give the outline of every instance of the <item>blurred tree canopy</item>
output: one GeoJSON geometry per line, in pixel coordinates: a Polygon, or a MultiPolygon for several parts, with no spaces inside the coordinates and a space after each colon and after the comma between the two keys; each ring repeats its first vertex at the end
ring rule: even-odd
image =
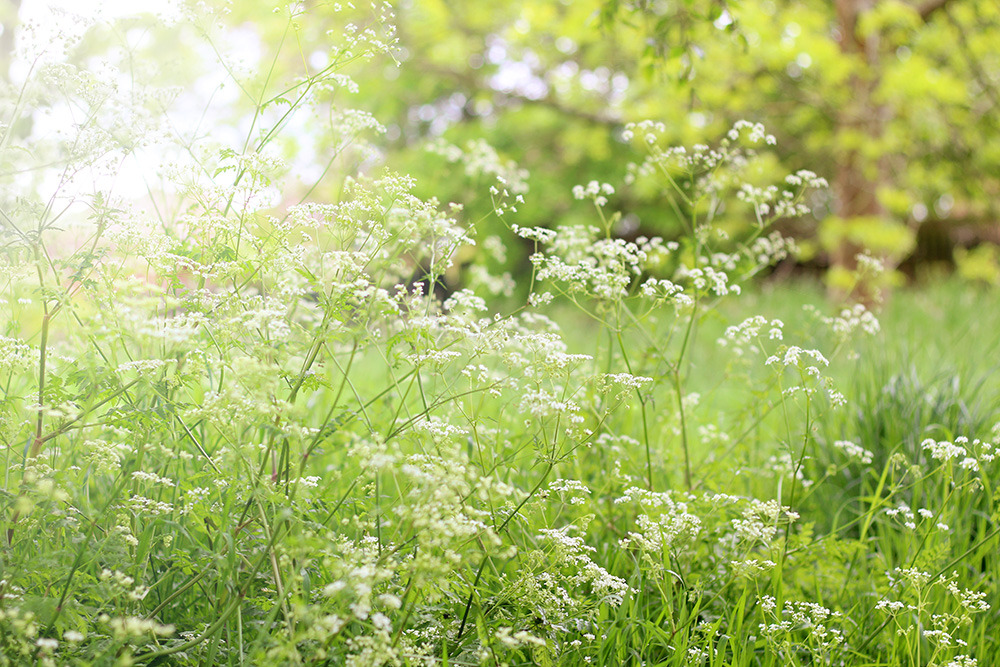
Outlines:
{"type": "MultiPolygon", "coordinates": [[[[456,164],[457,149],[516,164],[530,172],[530,188],[513,221],[525,227],[594,222],[592,209],[568,196],[574,185],[597,179],[617,186],[610,207],[622,212],[615,231],[623,236],[679,234],[681,222],[661,191],[621,184],[629,163],[641,159],[643,138],[624,133],[626,123],[650,119],[665,123],[667,138],[679,144],[713,143],[740,119],[763,123],[778,141],[770,171],[779,175],[807,168],[830,180],[830,194],[812,200],[813,217],[785,230],[803,240],[807,257],[833,267],[831,279],[852,267],[855,253],[864,247],[894,263],[931,257],[935,239],[947,258],[964,233],[966,246],[996,233],[1000,159],[1000,4],[994,0],[469,0],[403,0],[392,7],[396,58],[359,59],[348,68],[358,87],[338,77],[316,95],[318,115],[346,105],[367,110],[383,126],[381,162],[417,177],[419,194],[464,203],[469,221],[497,226],[487,180],[456,164]]],[[[242,69],[227,63],[247,83],[219,98],[259,109],[248,117],[234,112],[233,123],[246,135],[248,121],[264,129],[281,121],[281,109],[303,90],[279,90],[274,83],[296,73],[313,74],[351,59],[350,44],[331,45],[329,31],[351,21],[361,34],[389,11],[384,5],[310,0],[275,9],[272,2],[246,0],[211,18],[228,26],[217,40],[242,40],[242,69]]],[[[332,165],[325,159],[342,139],[307,126],[283,135],[287,155],[306,155],[330,177],[294,196],[335,197],[349,171],[374,167],[374,162],[332,165]]],[[[198,53],[168,27],[159,26],[141,47],[124,49],[129,62],[185,73],[213,54],[198,53]]],[[[77,48],[98,52],[115,40],[128,43],[130,32],[93,34],[77,48]]],[[[751,222],[735,209],[720,222],[737,234],[751,222]]]]}
{"type": "MultiPolygon", "coordinates": [[[[423,151],[423,141],[439,137],[459,146],[478,136],[530,171],[533,193],[519,213],[521,225],[572,222],[590,213],[558,195],[591,178],[616,183],[636,152],[622,136],[623,124],[648,118],[664,122],[677,143],[714,142],[739,118],[762,123],[778,137],[779,174],[809,167],[832,182],[829,200],[813,202],[818,229],[793,229],[800,237],[814,239],[822,260],[850,269],[855,251],[864,246],[896,264],[914,251],[917,228],[945,219],[966,229],[996,221],[1000,167],[1000,5],[993,0],[566,0],[446,3],[441,0],[409,0],[398,7],[400,68],[379,64],[364,76],[363,101],[388,127],[391,150],[434,194],[468,200],[451,171],[423,151]]],[[[624,187],[614,202],[624,213],[619,232],[673,234],[679,226],[658,193],[624,187]]]]}

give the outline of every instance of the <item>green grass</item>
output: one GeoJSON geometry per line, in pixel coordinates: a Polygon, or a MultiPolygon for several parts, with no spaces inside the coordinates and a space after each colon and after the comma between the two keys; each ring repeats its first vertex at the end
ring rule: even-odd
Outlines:
{"type": "MultiPolygon", "coordinates": [[[[7,495],[11,544],[5,549],[5,653],[14,664],[40,654],[35,637],[59,637],[61,655],[76,664],[155,663],[160,654],[175,664],[257,664],[262,660],[339,664],[375,638],[382,652],[408,664],[423,650],[452,665],[497,658],[512,663],[758,665],[836,663],[863,665],[944,664],[954,655],[990,656],[998,649],[990,629],[995,611],[978,612],[974,590],[996,599],[995,467],[986,463],[977,473],[929,458],[923,439],[992,438],[998,391],[989,367],[969,359],[994,348],[988,294],[954,283],[935,290],[898,292],[883,315],[881,333],[857,346],[859,358],[840,357],[829,368],[848,400],[840,410],[813,400],[813,415],[804,423],[803,403],[782,401],[764,368],[719,352],[715,321],[701,323],[690,372],[703,398],[688,411],[694,488],[686,492],[671,388],[658,381],[646,395],[654,492],[625,489],[648,486],[639,402],[625,398],[601,413],[602,398],[580,414],[598,430],[593,443],[543,439],[555,425],[526,426],[516,399],[491,399],[482,391],[465,392],[447,373],[415,373],[380,362],[382,355],[345,349],[331,358],[296,421],[317,430],[306,435],[267,425],[274,412],[253,424],[225,409],[185,399],[170,389],[169,374],[120,389],[80,371],[51,383],[61,391],[95,385],[118,406],[84,429],[63,428],[17,492],[7,495]],[[871,452],[872,463],[849,462],[832,441],[851,440],[871,452]],[[372,607],[392,622],[389,635],[358,614],[372,588],[372,607]],[[414,423],[447,412],[438,436],[414,433],[414,423]],[[630,590],[616,604],[608,599],[607,576],[626,583],[630,590]],[[759,503],[779,497],[800,516],[791,523],[787,511],[759,503]],[[875,607],[882,599],[910,606],[893,615],[875,607]],[[115,450],[115,433],[132,438],[131,451],[115,450]],[[946,309],[945,327],[922,326],[946,309]],[[791,475],[804,436],[799,481],[791,475]],[[490,638],[496,632],[529,633],[503,641],[490,638]],[[578,484],[549,486],[556,479],[578,480],[578,484]],[[447,435],[445,422],[465,431],[447,435]]],[[[809,329],[802,305],[823,298],[817,289],[787,283],[747,295],[719,311],[730,322],[755,313],[809,329]]],[[[601,368],[623,353],[580,337],[601,368]]],[[[566,308],[556,314],[567,332],[582,331],[581,316],[566,308]]],[[[16,478],[27,446],[8,450],[7,476],[16,478]]],[[[829,331],[820,329],[812,342],[830,344],[829,331]]],[[[241,376],[264,381],[253,364],[241,376]]]]}
{"type": "MultiPolygon", "coordinates": [[[[90,196],[85,214],[57,212],[67,181],[45,199],[28,185],[3,222],[0,252],[0,442],[4,442],[0,563],[0,665],[633,665],[759,667],[819,665],[967,667],[999,653],[993,602],[1000,598],[996,485],[998,294],[953,282],[892,294],[876,334],[868,310],[831,305],[821,287],[804,281],[762,284],[754,278],[787,255],[786,241],[767,235],[776,215],[798,215],[821,178],[768,174],[754,156],[768,146],[764,129],[742,122],[712,147],[667,152],[650,123],[638,173],[671,199],[692,233],[675,244],[651,239],[632,245],[611,237],[610,184],[578,188],[594,206],[594,229],[525,230],[515,227],[520,172],[482,147],[455,160],[495,187],[485,195],[508,231],[501,244],[534,243],[536,253],[514,296],[499,297],[480,273],[504,268],[459,209],[416,198],[407,176],[357,174],[373,155],[324,95],[340,65],[387,48],[376,38],[339,53],[332,67],[274,88],[269,78],[253,96],[243,148],[192,149],[170,188],[184,217],[147,224],[102,193],[90,196]],[[304,112],[341,141],[344,184],[302,183],[275,143],[291,114],[304,112]],[[470,282],[446,300],[424,293],[447,273],[470,282]],[[726,215],[752,221],[738,234],[719,234],[717,198],[727,200],[726,215]],[[317,192],[310,204],[265,206],[277,193],[317,192]],[[739,198],[739,185],[767,178],[776,186],[739,198]],[[302,91],[274,116],[275,92],[302,91]]],[[[93,154],[60,153],[64,145],[43,146],[84,174],[93,160],[129,154],[134,147],[98,130],[101,119],[127,110],[134,101],[43,78],[25,83],[25,99],[65,96],[82,110],[78,138],[93,154]]],[[[28,152],[0,146],[0,154],[25,173],[41,168],[28,152]]]]}

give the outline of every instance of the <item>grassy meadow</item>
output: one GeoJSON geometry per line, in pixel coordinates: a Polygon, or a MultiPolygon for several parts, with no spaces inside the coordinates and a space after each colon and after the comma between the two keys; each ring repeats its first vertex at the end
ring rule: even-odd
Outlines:
{"type": "Polygon", "coordinates": [[[121,78],[43,59],[4,108],[11,117],[0,151],[12,176],[0,227],[0,432],[3,474],[0,547],[0,665],[351,665],[531,665],[987,667],[998,653],[998,503],[1000,293],[947,278],[887,291],[883,258],[863,253],[851,278],[858,292],[882,297],[855,304],[804,278],[766,279],[773,266],[792,259],[796,244],[773,231],[774,222],[809,216],[828,184],[813,172],[773,173],[773,138],[762,125],[742,120],[710,146],[669,147],[655,121],[623,126],[622,139],[635,149],[636,167],[610,183],[587,180],[566,192],[534,191],[524,173],[482,145],[446,150],[458,177],[474,177],[494,212],[488,221],[467,217],[462,206],[416,196],[417,179],[390,171],[366,137],[379,123],[360,112],[333,114],[329,91],[347,85],[339,69],[392,50],[385,32],[354,30],[339,36],[327,68],[287,82],[264,81],[245,125],[226,125],[195,140],[160,129],[169,163],[143,199],[118,198],[106,178],[120,176],[166,94],[125,88],[121,78]],[[632,187],[658,191],[684,225],[673,237],[617,237],[619,194],[632,187]],[[62,136],[24,148],[11,130],[40,99],[65,99],[75,121],[62,136]],[[591,223],[557,228],[519,227],[517,208],[532,197],[560,198],[586,211],[591,223]],[[293,120],[300,115],[321,126],[333,156],[318,176],[296,164],[293,120]],[[245,130],[240,142],[226,143],[233,126],[245,130]]]}
{"type": "MultiPolygon", "coordinates": [[[[356,297],[357,274],[341,273],[319,298],[306,289],[274,301],[261,290],[192,291],[182,298],[120,276],[78,290],[61,321],[21,295],[14,325],[29,333],[3,337],[6,539],[3,549],[2,659],[7,664],[355,664],[970,665],[997,650],[990,602],[997,595],[994,453],[997,444],[996,293],[957,282],[893,293],[875,321],[863,308],[840,311],[809,281],[763,283],[725,301],[710,292],[680,304],[629,294],[612,303],[565,296],[533,309],[501,297],[497,316],[469,291],[443,301],[414,286],[379,292],[380,275],[356,297]],[[35,398],[43,362],[42,410],[35,398]]],[[[273,286],[288,277],[278,261],[273,286]]]]}

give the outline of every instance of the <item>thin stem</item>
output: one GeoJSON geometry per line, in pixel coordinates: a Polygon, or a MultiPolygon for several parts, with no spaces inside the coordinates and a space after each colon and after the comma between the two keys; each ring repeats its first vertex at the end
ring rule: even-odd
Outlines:
{"type": "MultiPolygon", "coordinates": [[[[513,511],[501,524],[496,531],[498,535],[502,533],[510,522],[520,511],[523,507],[538,491],[545,482],[552,469],[554,464],[550,462],[536,485],[516,507],[513,511]]],[[[470,590],[461,622],[459,630],[456,636],[456,644],[460,641],[464,633],[468,617],[473,601],[476,588],[479,582],[484,568],[490,557],[484,554],[483,560],[481,562],[475,579],[470,590]]]]}
{"type": "MultiPolygon", "coordinates": [[[[647,479],[648,489],[651,493],[654,489],[650,441],[646,403],[646,398],[639,387],[634,388],[640,404],[647,469],[647,479]]],[[[623,360],[630,375],[634,375],[632,367],[630,363],[620,328],[617,330],[617,340],[622,354],[623,360]]]]}

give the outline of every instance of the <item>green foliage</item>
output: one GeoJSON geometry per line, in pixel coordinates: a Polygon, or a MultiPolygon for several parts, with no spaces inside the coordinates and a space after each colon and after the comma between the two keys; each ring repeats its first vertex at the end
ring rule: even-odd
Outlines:
{"type": "Polygon", "coordinates": [[[969,250],[959,249],[956,253],[956,261],[958,273],[961,277],[971,282],[977,282],[992,285],[1000,284],[1000,247],[994,244],[985,243],[969,250]]]}
{"type": "MultiPolygon", "coordinates": [[[[400,53],[387,7],[293,6],[265,16],[242,3],[228,18],[200,5],[134,43],[136,22],[95,28],[68,57],[44,49],[1,98],[6,118],[32,120],[26,140],[8,123],[0,147],[3,248],[0,257],[0,433],[5,444],[0,573],[0,665],[155,665],[663,664],[694,665],[932,664],[965,667],[996,653],[997,505],[993,492],[1000,438],[986,374],[927,375],[930,362],[902,364],[888,354],[904,338],[887,336],[867,307],[802,308],[803,295],[757,292],[759,278],[796,251],[775,226],[809,214],[827,182],[799,165],[785,171],[779,142],[761,124],[738,120],[702,144],[677,147],[665,122],[627,122],[610,142],[560,125],[551,145],[535,144],[539,160],[561,142],[607,162],[568,188],[554,186],[570,167],[555,162],[553,180],[531,179],[507,154],[472,134],[432,146],[438,177],[422,180],[389,170],[370,137],[390,128],[341,102],[355,87],[346,72],[386,66],[400,53]],[[190,96],[156,88],[144,72],[114,67],[169,40],[218,60],[234,95],[213,104],[196,94],[200,127],[186,126],[190,96]],[[678,237],[618,237],[630,191],[663,205],[678,237]],[[257,33],[262,68],[237,66],[224,20],[257,33]],[[117,195],[115,179],[163,161],[141,201],[117,195]],[[528,251],[520,293],[504,270],[517,243],[528,251]],[[543,208],[559,205],[580,225],[533,225],[543,208]],[[120,39],[106,68],[88,62],[107,35],[120,39]],[[41,121],[46,112],[75,119],[57,133],[41,121]],[[855,373],[858,357],[885,363],[865,377],[855,373]],[[428,183],[465,197],[421,197],[428,183]]],[[[430,49],[448,60],[489,15],[427,3],[410,8],[429,25],[466,19],[471,27],[430,49]]],[[[703,19],[722,18],[720,6],[690,2],[671,9],[696,21],[676,38],[690,55],[703,19]]],[[[587,6],[539,4],[526,10],[531,22],[561,20],[587,6]]],[[[556,123],[544,106],[522,110],[535,128],[556,123]]],[[[878,30],[906,28],[902,10],[881,15],[878,30]]],[[[883,268],[876,259],[861,255],[855,282],[883,268]]],[[[740,4],[739,31],[753,28],[751,4],[740,4]]],[[[974,340],[995,342],[994,327],[984,325],[974,340]]]]}
{"type": "MultiPolygon", "coordinates": [[[[882,0],[861,11],[856,27],[842,24],[833,3],[812,1],[558,2],[548,2],[464,3],[459,11],[428,0],[409,3],[399,9],[401,68],[388,95],[376,88],[363,91],[359,100],[391,128],[390,154],[409,172],[421,174],[426,191],[444,199],[467,200],[470,185],[427,161],[420,138],[443,137],[455,145],[480,136],[528,170],[539,192],[568,191],[585,174],[604,183],[634,159],[621,137],[623,125],[653,117],[665,123],[669,144],[708,143],[741,119],[764,123],[779,138],[778,171],[791,172],[805,165],[834,184],[833,192],[809,202],[813,212],[795,227],[798,239],[812,238],[818,222],[831,216],[891,218],[893,226],[913,228],[924,216],[990,224],[996,217],[997,155],[998,62],[993,34],[1000,22],[995,3],[981,0],[953,0],[926,14],[919,3],[882,0]],[[854,210],[852,186],[884,211],[854,210]],[[853,33],[867,42],[864,55],[844,50],[853,33]],[[839,177],[850,164],[851,178],[839,177]]],[[[683,227],[660,192],[626,186],[614,198],[624,214],[617,234],[679,236],[683,227]]],[[[526,226],[582,223],[581,214],[558,198],[530,198],[520,211],[526,226]]],[[[469,204],[470,219],[476,220],[488,210],[469,204]]],[[[733,225],[750,221],[734,216],[733,225]]]]}

